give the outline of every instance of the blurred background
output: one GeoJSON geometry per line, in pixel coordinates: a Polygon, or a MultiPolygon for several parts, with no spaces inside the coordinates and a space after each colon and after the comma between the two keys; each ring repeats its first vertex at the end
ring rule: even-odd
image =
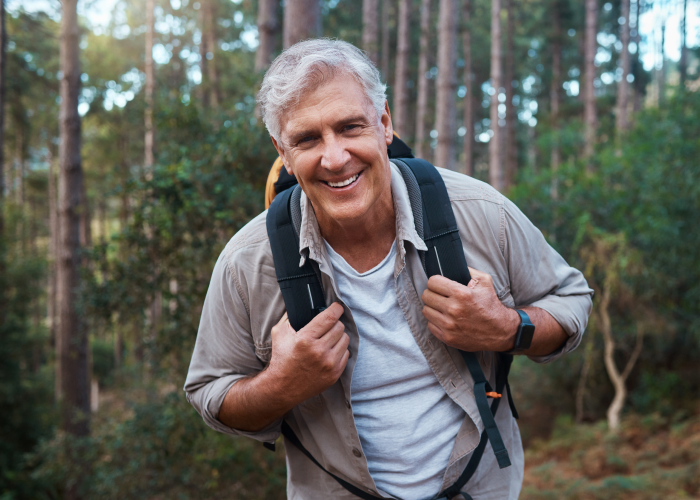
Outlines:
{"type": "Polygon", "coordinates": [[[511,378],[526,450],[524,498],[641,499],[700,497],[700,182],[700,3],[696,0],[285,0],[4,0],[0,74],[0,499],[284,499],[285,463],[281,444],[274,454],[252,440],[229,438],[208,429],[187,402],[182,389],[211,272],[219,252],[235,232],[264,209],[264,182],[276,155],[256,108],[255,95],[267,65],[282,49],[299,40],[321,36],[343,39],[365,49],[386,80],[395,128],[417,155],[491,183],[516,203],[569,263],[583,270],[595,292],[593,317],[579,349],[545,367],[518,358],[511,378]]]}

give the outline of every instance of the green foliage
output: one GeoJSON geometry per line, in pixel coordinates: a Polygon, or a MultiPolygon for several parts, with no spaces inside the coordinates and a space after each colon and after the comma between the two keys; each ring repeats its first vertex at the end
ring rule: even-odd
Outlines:
{"type": "Polygon", "coordinates": [[[284,498],[286,474],[283,449],[273,453],[253,441],[221,435],[207,429],[181,393],[170,393],[164,396],[150,393],[144,402],[132,405],[125,409],[130,415],[126,420],[116,415],[101,424],[98,431],[90,438],[78,441],[60,434],[51,441],[44,443],[33,456],[42,463],[32,477],[47,486],[46,490],[60,492],[66,482],[80,482],[84,498],[106,500],[166,498],[189,499],[211,499],[229,497],[235,491],[235,497],[243,500],[260,498],[271,499],[284,498]]]}

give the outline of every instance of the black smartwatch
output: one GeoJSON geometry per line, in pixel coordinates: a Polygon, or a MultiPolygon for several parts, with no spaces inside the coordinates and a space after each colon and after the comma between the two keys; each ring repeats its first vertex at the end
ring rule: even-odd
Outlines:
{"type": "Polygon", "coordinates": [[[505,354],[515,354],[526,350],[530,348],[535,331],[535,327],[530,320],[529,316],[524,311],[516,309],[516,311],[519,315],[521,319],[521,322],[518,328],[516,335],[514,348],[505,354]]]}

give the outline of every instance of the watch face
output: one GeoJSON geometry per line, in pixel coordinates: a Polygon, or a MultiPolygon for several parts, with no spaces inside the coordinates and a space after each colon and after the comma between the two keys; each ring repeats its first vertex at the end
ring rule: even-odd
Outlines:
{"type": "Polygon", "coordinates": [[[518,347],[522,349],[527,349],[530,347],[534,334],[535,330],[535,326],[531,324],[523,323],[521,329],[520,341],[518,347]]]}

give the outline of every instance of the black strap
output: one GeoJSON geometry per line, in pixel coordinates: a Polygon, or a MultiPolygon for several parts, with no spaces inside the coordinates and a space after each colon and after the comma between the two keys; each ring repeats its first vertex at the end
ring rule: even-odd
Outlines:
{"type": "Polygon", "coordinates": [[[273,257],[278,284],[282,293],[291,326],[297,331],[304,327],[319,313],[326,308],[325,300],[319,280],[309,258],[300,268],[299,239],[294,226],[290,209],[290,202],[294,189],[301,189],[294,186],[277,195],[268,209],[266,224],[273,257]]]}
{"type": "MultiPolygon", "coordinates": [[[[423,207],[423,222],[424,240],[428,249],[425,255],[425,267],[427,276],[440,275],[467,286],[471,279],[457,225],[444,182],[436,168],[423,159],[404,159],[395,161],[402,162],[409,167],[415,177],[420,189],[423,207]]],[[[474,381],[474,393],[478,409],[486,432],[490,440],[500,469],[511,465],[506,448],[491,412],[486,393],[492,390],[474,353],[460,351],[474,381]]]]}
{"type": "Polygon", "coordinates": [[[325,469],[302,444],[299,439],[286,421],[283,421],[281,431],[286,441],[290,442],[296,446],[303,454],[317,466],[341,485],[345,489],[356,496],[365,500],[376,500],[382,498],[373,495],[362,490],[348,482],[342,479],[325,469]]]}

